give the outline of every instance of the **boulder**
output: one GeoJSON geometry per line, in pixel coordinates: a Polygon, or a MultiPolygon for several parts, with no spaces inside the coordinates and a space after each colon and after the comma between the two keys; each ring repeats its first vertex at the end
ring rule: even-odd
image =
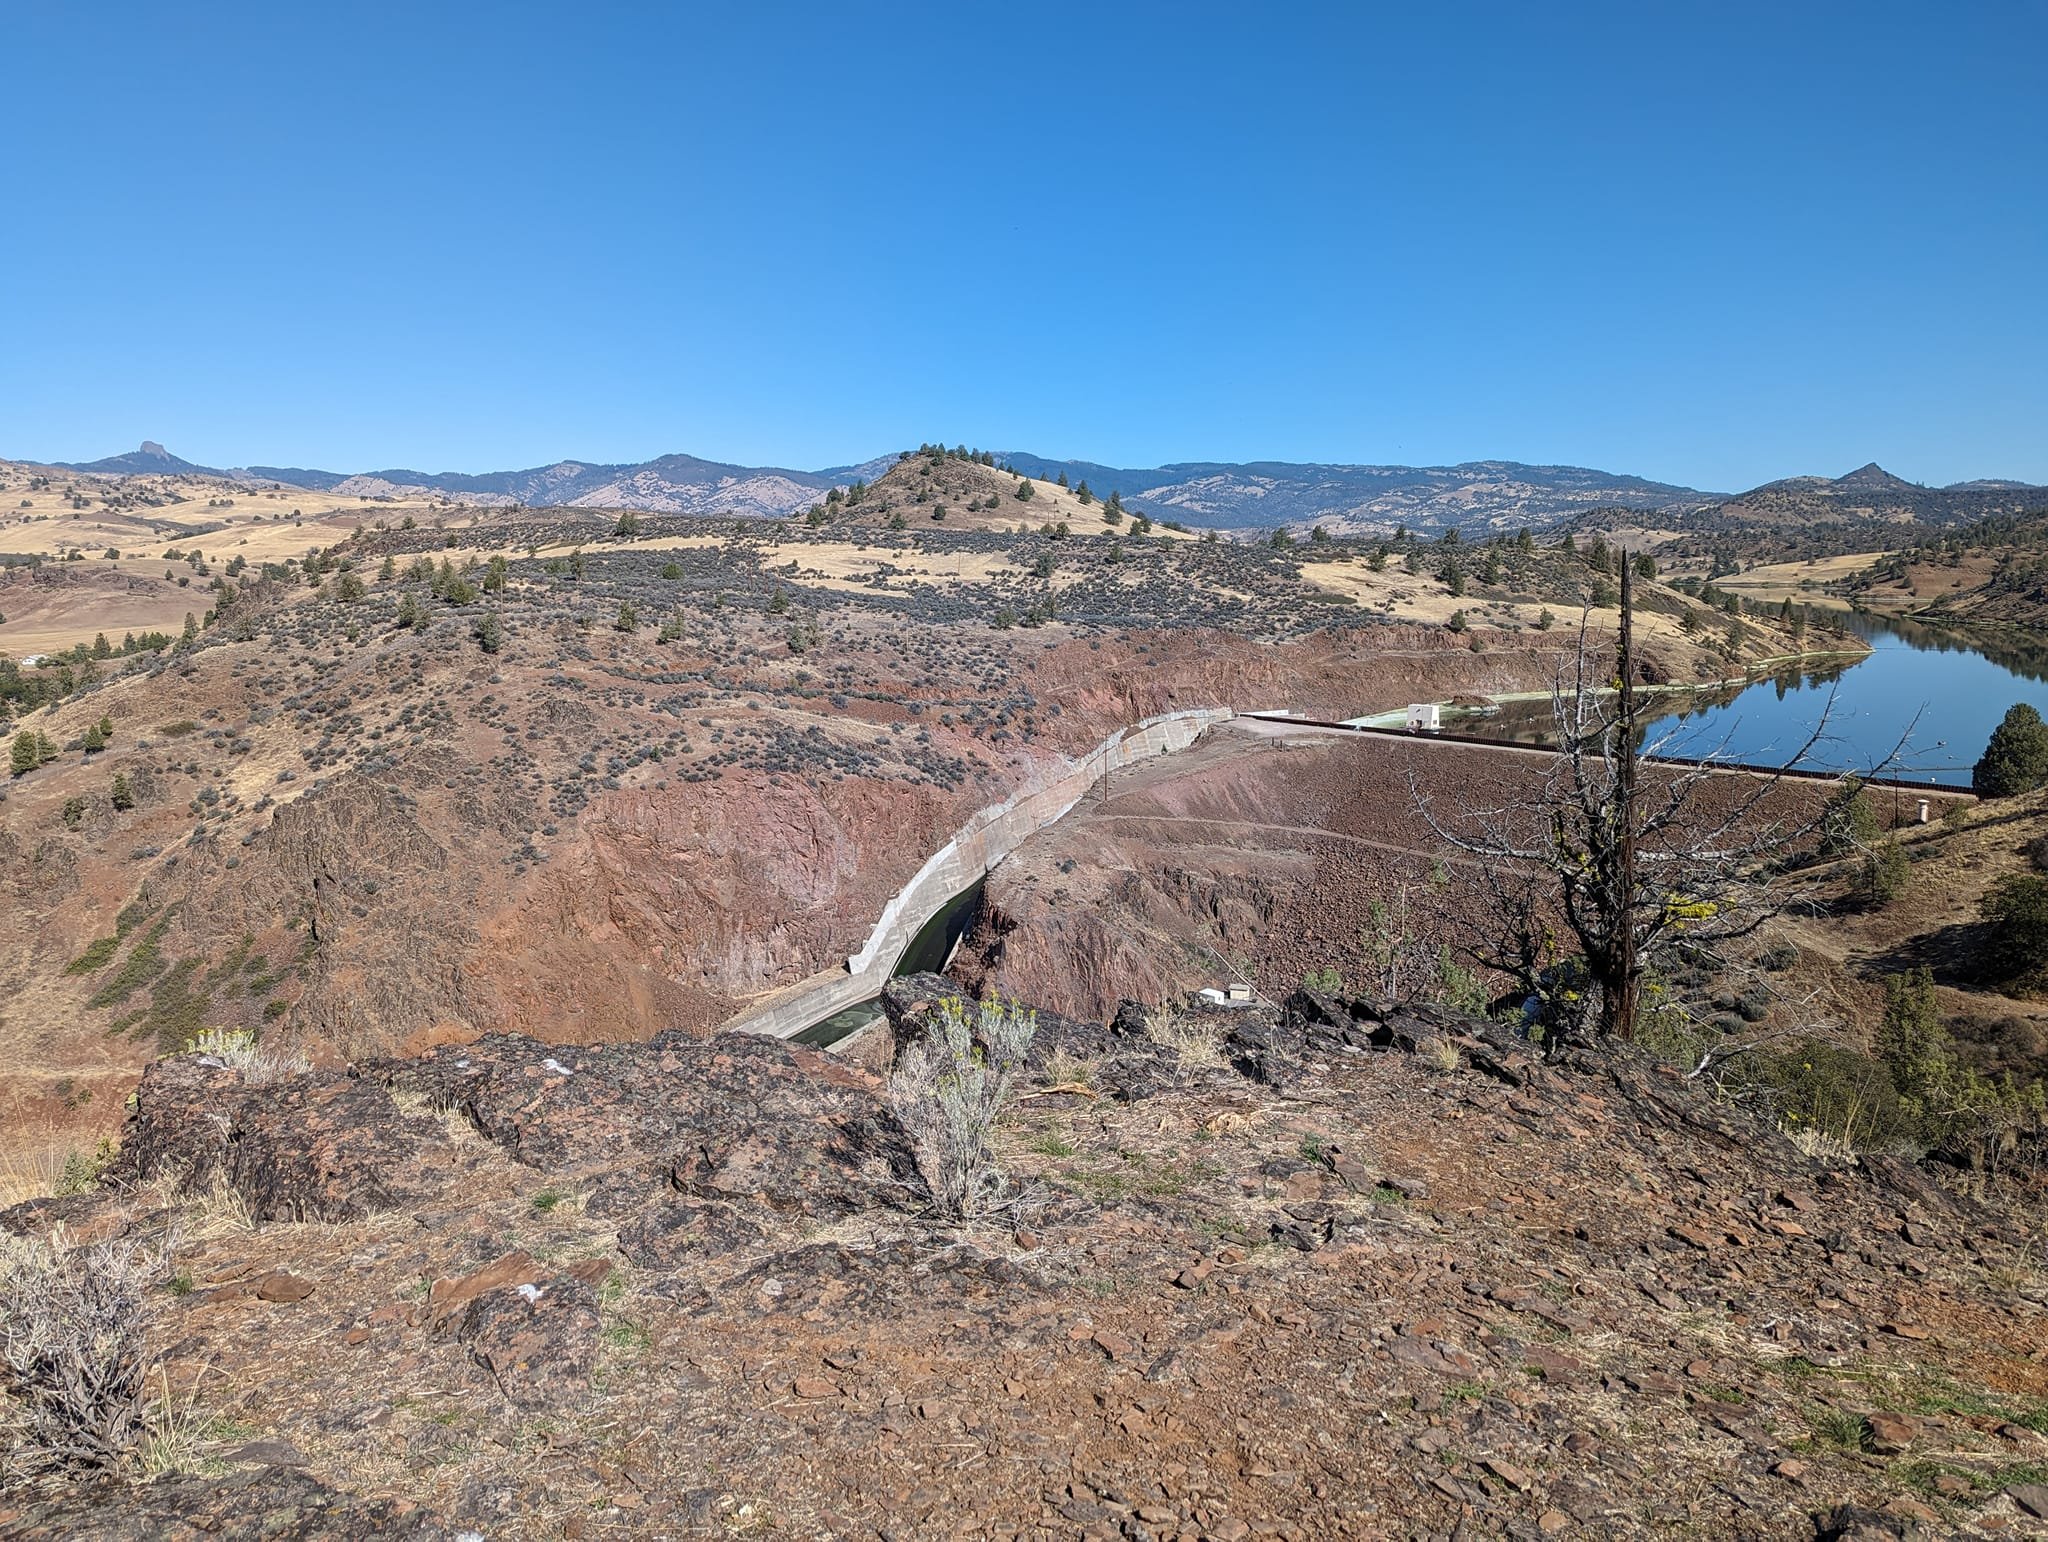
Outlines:
{"type": "Polygon", "coordinates": [[[448,1147],[438,1120],[402,1111],[384,1086],[348,1074],[317,1071],[274,1082],[251,1083],[205,1056],[185,1055],[157,1061],[144,1073],[112,1176],[129,1182],[169,1178],[189,1193],[223,1182],[240,1197],[256,1220],[349,1221],[423,1197],[435,1189],[421,1158],[429,1151],[448,1147]]]}

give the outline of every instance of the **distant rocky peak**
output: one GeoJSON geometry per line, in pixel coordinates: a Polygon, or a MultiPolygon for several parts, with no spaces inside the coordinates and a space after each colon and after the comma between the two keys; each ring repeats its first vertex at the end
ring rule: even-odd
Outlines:
{"type": "Polygon", "coordinates": [[[1837,479],[1835,486],[1845,489],[1891,490],[1910,489],[1912,485],[1886,471],[1875,462],[1871,462],[1837,479]]]}
{"type": "Polygon", "coordinates": [[[172,459],[164,446],[157,442],[145,439],[141,444],[139,454],[165,460],[172,459]]]}

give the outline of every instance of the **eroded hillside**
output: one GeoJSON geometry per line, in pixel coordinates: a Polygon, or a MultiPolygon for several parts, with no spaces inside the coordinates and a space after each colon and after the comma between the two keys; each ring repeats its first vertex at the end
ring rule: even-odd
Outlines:
{"type": "MultiPolygon", "coordinates": [[[[1427,698],[1546,685],[1569,638],[1527,613],[1592,595],[1602,580],[1584,555],[1472,550],[1468,629],[1403,622],[1402,607],[1448,580],[1334,541],[1291,547],[1199,541],[1097,519],[1093,534],[1013,515],[1083,509],[1078,491],[1047,484],[1018,501],[1015,478],[963,461],[912,456],[871,487],[790,523],[545,513],[354,521],[347,537],[289,556],[195,543],[177,566],[199,610],[192,637],[0,669],[19,732],[39,746],[0,804],[0,876],[14,901],[0,920],[0,1047],[12,1060],[8,1127],[46,1158],[111,1127],[141,1064],[208,1026],[246,1027],[343,1057],[508,1028],[567,1043],[643,1038],[662,1028],[710,1029],[755,997],[857,949],[885,901],[966,818],[1149,714],[1210,704],[1345,717],[1427,698]],[[1330,577],[1352,569],[1408,586],[1367,607],[1333,591],[1330,577]],[[929,518],[946,496],[1003,506],[977,530],[929,518]]],[[[1716,620],[1690,634],[1671,625],[1648,649],[1666,677],[1715,676],[1796,644],[1765,623],[1716,620]]],[[[68,562],[16,570],[15,583],[63,596],[90,586],[68,562]]],[[[1646,584],[1645,597],[1676,614],[1687,601],[1646,584]]]]}

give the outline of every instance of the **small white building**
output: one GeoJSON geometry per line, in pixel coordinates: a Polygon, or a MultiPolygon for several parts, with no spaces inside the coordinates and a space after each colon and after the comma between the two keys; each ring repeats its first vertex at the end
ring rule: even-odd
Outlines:
{"type": "Polygon", "coordinates": [[[1411,703],[1407,708],[1406,727],[1409,732],[1437,732],[1440,727],[1440,706],[1435,703],[1411,703]]]}

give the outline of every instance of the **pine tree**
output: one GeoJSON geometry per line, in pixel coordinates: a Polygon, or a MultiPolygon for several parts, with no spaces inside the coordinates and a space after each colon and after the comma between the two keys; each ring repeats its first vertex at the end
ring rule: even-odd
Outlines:
{"type": "Polygon", "coordinates": [[[14,737],[11,748],[11,775],[18,777],[35,769],[41,764],[36,733],[29,730],[23,730],[14,737]]]}
{"type": "Polygon", "coordinates": [[[94,754],[103,751],[106,746],[106,738],[96,722],[88,727],[82,739],[82,747],[85,753],[94,754]]]}
{"type": "Polygon", "coordinates": [[[487,612],[478,622],[475,629],[475,635],[481,649],[485,654],[497,654],[502,647],[504,634],[501,620],[496,612],[487,612]]]}
{"type": "Polygon", "coordinates": [[[119,812],[134,809],[135,800],[125,773],[117,773],[113,780],[110,796],[112,807],[119,812]]]}

